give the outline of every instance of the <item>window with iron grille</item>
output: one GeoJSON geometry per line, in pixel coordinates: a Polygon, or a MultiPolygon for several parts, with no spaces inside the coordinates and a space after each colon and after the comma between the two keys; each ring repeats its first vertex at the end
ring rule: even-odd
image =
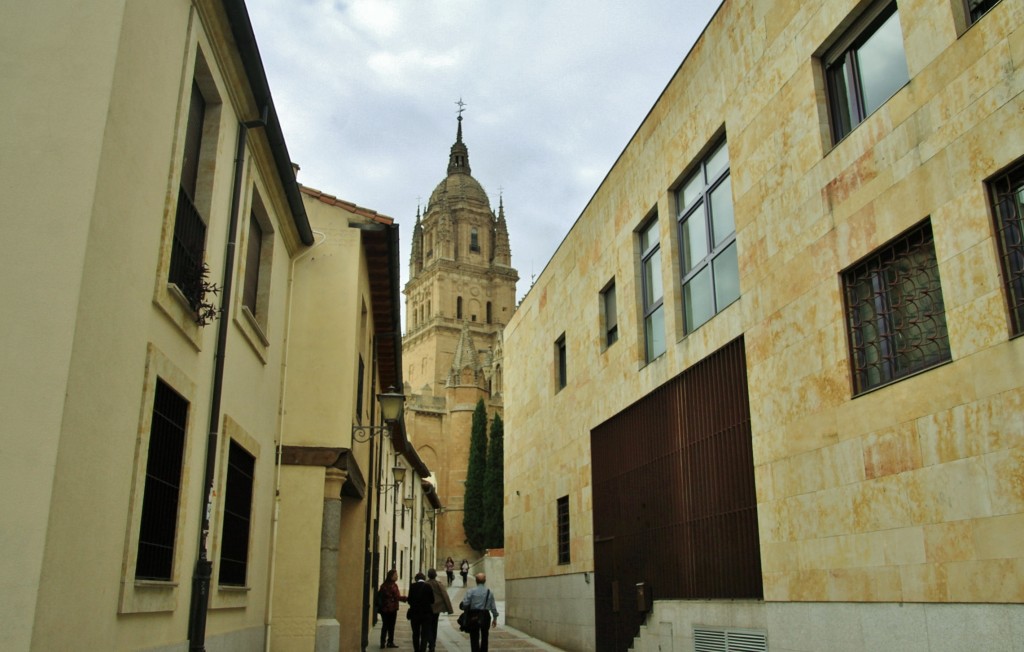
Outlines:
{"type": "Polygon", "coordinates": [[[711,153],[698,163],[676,193],[679,218],[684,324],[686,333],[692,332],[730,304],[739,298],[738,261],[727,143],[723,141],[712,148],[711,153]]]}
{"type": "Polygon", "coordinates": [[[838,142],[900,89],[909,79],[898,10],[895,2],[874,4],[843,34],[823,58],[826,79],[828,103],[834,143],[838,142]]]}
{"type": "Polygon", "coordinates": [[[854,390],[856,395],[945,362],[951,359],[941,286],[930,222],[927,220],[871,256],[842,273],[854,390]]]}
{"type": "Polygon", "coordinates": [[[222,540],[218,581],[220,585],[233,586],[246,586],[253,488],[255,458],[235,441],[231,440],[229,445],[228,464],[225,486],[222,540]]]}
{"type": "Polygon", "coordinates": [[[202,135],[206,104],[198,84],[193,81],[186,127],[185,144],[177,206],[174,225],[168,281],[178,287],[193,310],[198,310],[203,297],[202,282],[202,269],[205,245],[206,223],[195,204],[195,199],[199,173],[199,163],[202,141],[202,135]]]}
{"type": "Polygon", "coordinates": [[[557,538],[558,564],[570,564],[570,521],[568,495],[557,499],[557,538]]]}
{"type": "Polygon", "coordinates": [[[1000,0],[964,0],[969,22],[969,24],[973,24],[992,8],[999,3],[1000,0]]]}
{"type": "Polygon", "coordinates": [[[189,403],[166,384],[158,378],[156,383],[148,449],[135,575],[136,579],[166,581],[172,580],[176,531],[189,403]]]}
{"type": "Polygon", "coordinates": [[[665,352],[664,316],[663,309],[663,289],[661,273],[661,265],[660,246],[657,217],[655,216],[644,225],[639,234],[642,290],[642,303],[644,319],[645,351],[645,361],[650,362],[665,352]]]}
{"type": "Polygon", "coordinates": [[[601,293],[601,308],[603,321],[604,339],[605,348],[609,347],[616,342],[618,338],[617,317],[616,296],[615,283],[613,278],[601,293]]]}
{"type": "Polygon", "coordinates": [[[1014,168],[990,181],[989,186],[996,225],[998,249],[1007,301],[1009,310],[1012,334],[1016,336],[1024,333],[1024,216],[1024,163],[1018,163],[1014,168]]]}

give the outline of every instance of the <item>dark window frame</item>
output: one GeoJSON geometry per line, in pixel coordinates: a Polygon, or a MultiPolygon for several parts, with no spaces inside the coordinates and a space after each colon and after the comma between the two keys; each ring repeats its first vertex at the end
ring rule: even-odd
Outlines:
{"type": "Polygon", "coordinates": [[[601,310],[604,347],[606,349],[610,347],[618,341],[617,299],[616,292],[615,279],[613,278],[604,288],[600,293],[600,302],[601,310]]]}
{"type": "Polygon", "coordinates": [[[567,386],[567,361],[566,340],[565,333],[563,333],[555,342],[555,359],[556,381],[556,393],[567,386]]]}
{"type": "Polygon", "coordinates": [[[481,250],[479,242],[479,235],[477,227],[472,227],[470,233],[470,248],[469,246],[471,252],[480,252],[481,250]]]}
{"type": "Polygon", "coordinates": [[[158,377],[155,385],[138,540],[135,573],[135,580],[160,581],[173,581],[173,576],[179,506],[181,499],[184,456],[187,436],[189,401],[158,377]]]}
{"type": "Polygon", "coordinates": [[[242,297],[244,306],[248,309],[253,317],[261,317],[258,311],[258,298],[260,279],[260,269],[264,232],[254,207],[250,212],[246,247],[245,268],[242,297]]]}
{"type": "Polygon", "coordinates": [[[996,235],[997,254],[1001,270],[1005,300],[1007,305],[1011,337],[1024,336],[1024,160],[1020,160],[1011,167],[989,180],[988,187],[996,235]]]}
{"type": "Polygon", "coordinates": [[[557,538],[557,557],[559,565],[566,565],[571,563],[570,526],[570,512],[569,508],[568,495],[556,499],[556,506],[557,538]]]}
{"type": "Polygon", "coordinates": [[[979,20],[993,8],[1000,3],[1001,0],[981,0],[972,3],[971,0],[963,0],[965,16],[968,26],[975,24],[979,20]]]}
{"type": "Polygon", "coordinates": [[[926,219],[842,272],[841,276],[854,397],[858,396],[949,362],[951,357],[942,290],[930,221],[926,219]]]}
{"type": "MultiPolygon", "coordinates": [[[[719,298],[720,287],[717,261],[726,261],[730,247],[735,253],[736,237],[734,207],[731,189],[731,164],[728,153],[728,141],[724,136],[716,140],[696,164],[675,191],[680,249],[681,286],[683,295],[683,325],[685,335],[694,332],[739,298],[738,287],[735,296],[719,298]],[[711,311],[704,319],[691,322],[689,304],[686,300],[688,286],[696,283],[701,275],[706,273],[710,275],[710,289],[711,311]],[[731,231],[716,242],[712,194],[727,191],[733,224],[731,231]],[[700,220],[703,228],[705,254],[700,259],[688,260],[687,225],[690,220],[700,220]],[[686,204],[684,194],[694,180],[702,181],[697,197],[686,204]],[[716,155],[725,151],[725,166],[718,170],[709,170],[709,163],[716,160],[716,155]]],[[[738,265],[734,271],[738,286],[738,265]]]]}
{"type": "Polygon", "coordinates": [[[877,106],[868,108],[865,104],[865,72],[859,65],[858,53],[865,44],[880,31],[892,17],[899,27],[902,41],[902,27],[899,23],[899,12],[897,3],[893,0],[874,3],[852,24],[822,58],[829,122],[831,128],[833,145],[837,144],[909,82],[909,72],[906,68],[906,55],[905,42],[902,50],[904,71],[907,77],[886,98],[879,101],[877,106]]]}
{"type": "Polygon", "coordinates": [[[255,457],[232,438],[229,442],[227,469],[225,479],[218,584],[222,586],[246,587],[251,532],[253,499],[255,483],[255,457]]]}
{"type": "Polygon", "coordinates": [[[177,286],[193,311],[198,311],[203,298],[202,280],[207,226],[206,220],[196,206],[195,198],[199,174],[199,161],[201,157],[204,125],[208,104],[197,81],[193,79],[186,125],[179,192],[174,224],[168,278],[169,283],[177,286]]]}
{"type": "Polygon", "coordinates": [[[641,303],[643,312],[644,334],[644,356],[645,362],[649,363],[664,354],[667,349],[664,333],[664,287],[656,299],[648,296],[653,293],[653,289],[648,287],[647,275],[660,281],[661,271],[661,256],[660,237],[658,215],[654,214],[644,222],[638,232],[640,255],[641,287],[641,303]],[[662,347],[660,351],[654,351],[656,341],[652,341],[652,333],[660,314],[662,334],[662,347]],[[648,246],[644,245],[646,233],[654,233],[656,237],[648,246]],[[649,274],[649,271],[655,264],[657,268],[654,273],[649,274]]]}

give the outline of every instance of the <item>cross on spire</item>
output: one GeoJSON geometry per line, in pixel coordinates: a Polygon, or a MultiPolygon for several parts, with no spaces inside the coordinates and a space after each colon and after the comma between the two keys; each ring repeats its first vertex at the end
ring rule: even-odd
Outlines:
{"type": "Polygon", "coordinates": [[[462,113],[466,110],[464,107],[468,105],[463,101],[460,95],[460,99],[455,103],[459,108],[457,112],[459,119],[461,120],[462,113]]]}

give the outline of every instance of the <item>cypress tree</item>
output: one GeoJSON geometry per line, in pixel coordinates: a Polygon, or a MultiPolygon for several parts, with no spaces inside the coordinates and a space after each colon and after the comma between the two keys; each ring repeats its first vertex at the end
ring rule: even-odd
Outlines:
{"type": "Polygon", "coordinates": [[[469,456],[465,490],[463,525],[468,544],[475,550],[482,551],[486,546],[484,490],[487,461],[487,415],[484,401],[480,398],[473,414],[469,456]]]}
{"type": "Polygon", "coordinates": [[[504,548],[503,510],[504,484],[503,479],[503,422],[499,414],[495,414],[491,425],[484,493],[484,505],[487,548],[504,548]]]}

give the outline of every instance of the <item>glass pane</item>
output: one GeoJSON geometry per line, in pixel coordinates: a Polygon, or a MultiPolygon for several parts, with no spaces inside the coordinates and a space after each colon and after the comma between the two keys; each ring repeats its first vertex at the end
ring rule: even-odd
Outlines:
{"type": "Polygon", "coordinates": [[[661,275],[660,249],[655,251],[645,262],[644,267],[644,306],[646,310],[661,300],[663,293],[661,275]]]}
{"type": "Polygon", "coordinates": [[[714,272],[715,292],[717,311],[720,311],[734,301],[739,298],[738,263],[736,245],[734,242],[713,260],[714,272]]]}
{"type": "Polygon", "coordinates": [[[616,299],[615,286],[613,285],[606,290],[604,297],[605,320],[606,328],[610,330],[617,325],[616,299]]]}
{"type": "Polygon", "coordinates": [[[679,192],[678,201],[679,205],[678,208],[681,213],[692,205],[696,201],[700,199],[705,183],[700,169],[698,168],[684,184],[679,192]]]}
{"type": "Polygon", "coordinates": [[[711,216],[713,227],[714,241],[716,246],[735,232],[735,226],[731,190],[731,177],[727,177],[711,194],[711,216]]]}
{"type": "Polygon", "coordinates": [[[664,324],[663,309],[664,308],[660,307],[655,311],[646,317],[645,324],[646,358],[649,362],[665,352],[664,324]]]}
{"type": "Polygon", "coordinates": [[[646,253],[654,246],[658,244],[658,235],[657,220],[653,220],[641,233],[641,253],[646,253]]]}
{"type": "Polygon", "coordinates": [[[851,131],[853,125],[852,118],[855,114],[851,105],[847,84],[846,61],[844,57],[829,67],[827,71],[830,109],[835,142],[851,131]]]}
{"type": "Polygon", "coordinates": [[[703,261],[709,252],[706,221],[703,209],[698,207],[681,225],[681,234],[683,259],[682,263],[684,274],[688,273],[693,267],[703,261]]]}
{"type": "Polygon", "coordinates": [[[706,268],[683,286],[683,294],[685,326],[687,333],[691,332],[711,318],[714,314],[713,293],[710,268],[706,268]]]}
{"type": "Polygon", "coordinates": [[[729,163],[727,143],[723,142],[719,148],[708,157],[707,162],[707,176],[709,182],[714,180],[719,176],[721,172],[727,168],[729,163]]]}
{"type": "Polygon", "coordinates": [[[869,115],[904,85],[908,82],[909,78],[904,51],[902,34],[898,12],[894,12],[858,49],[856,54],[858,70],[860,75],[864,115],[869,115]]]}

